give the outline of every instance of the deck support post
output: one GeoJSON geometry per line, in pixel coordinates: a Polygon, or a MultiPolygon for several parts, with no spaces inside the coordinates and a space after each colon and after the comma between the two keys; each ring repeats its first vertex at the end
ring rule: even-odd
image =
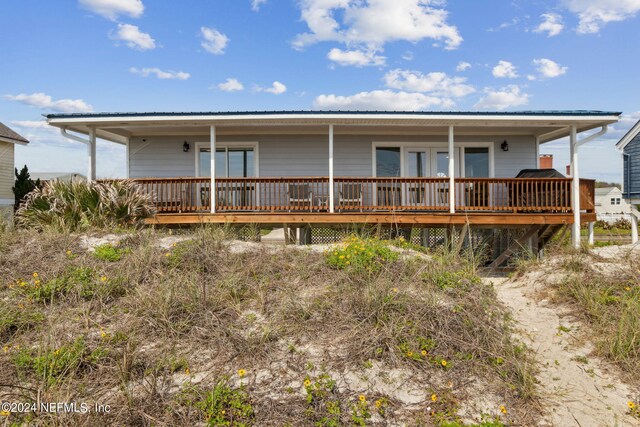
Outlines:
{"type": "Polygon", "coordinates": [[[449,203],[450,213],[455,213],[455,162],[454,139],[454,126],[450,125],[448,133],[448,149],[449,163],[448,167],[449,183],[449,203]]]}
{"type": "Polygon", "coordinates": [[[593,222],[589,222],[588,225],[588,244],[592,246],[593,244],[594,246],[594,227],[595,223],[593,222]]]}
{"type": "Polygon", "coordinates": [[[216,183],[215,179],[216,175],[215,161],[216,147],[216,130],[215,126],[211,125],[210,128],[210,168],[211,172],[210,193],[210,203],[211,213],[214,214],[216,213],[216,183]]]}
{"type": "Polygon", "coordinates": [[[631,219],[631,238],[632,244],[637,244],[638,242],[638,215],[639,215],[638,211],[634,205],[632,205],[631,208],[630,221],[631,219]]]}
{"type": "Polygon", "coordinates": [[[335,210],[334,203],[334,127],[331,123],[329,126],[329,212],[333,214],[335,210]]]}
{"type": "Polygon", "coordinates": [[[89,141],[87,145],[88,153],[88,164],[87,177],[88,181],[96,181],[96,129],[92,127],[89,130],[89,141]]]}
{"type": "Polygon", "coordinates": [[[577,128],[574,124],[573,124],[570,129],[571,161],[570,170],[572,178],[572,189],[571,193],[572,197],[572,205],[573,219],[574,219],[572,227],[572,241],[573,247],[577,249],[580,248],[581,243],[580,228],[581,230],[580,207],[580,188],[578,160],[577,128]]]}

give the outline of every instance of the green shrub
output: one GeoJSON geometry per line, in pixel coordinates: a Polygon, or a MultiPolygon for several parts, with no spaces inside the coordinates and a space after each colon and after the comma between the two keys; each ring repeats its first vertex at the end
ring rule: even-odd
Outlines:
{"type": "Polygon", "coordinates": [[[107,300],[113,299],[124,295],[127,291],[124,281],[120,277],[112,278],[98,275],[93,269],[84,267],[71,267],[62,275],[49,280],[42,280],[35,272],[33,278],[27,281],[19,279],[13,287],[21,294],[30,301],[53,304],[57,299],[61,299],[70,294],[75,294],[80,298],[88,300],[95,297],[107,300]]]}
{"type": "Polygon", "coordinates": [[[200,390],[196,389],[187,390],[184,397],[188,400],[195,399],[193,405],[205,416],[207,426],[217,426],[244,427],[253,425],[254,415],[254,410],[248,394],[243,385],[238,388],[232,388],[229,384],[227,378],[222,378],[215,386],[212,390],[204,393],[200,390]]]}
{"type": "Polygon", "coordinates": [[[122,259],[123,255],[127,252],[126,249],[122,249],[108,244],[104,244],[95,247],[93,255],[98,259],[110,262],[116,262],[122,259]]]}
{"type": "Polygon", "coordinates": [[[112,229],[118,226],[126,226],[139,224],[145,217],[153,215],[155,211],[151,196],[145,193],[131,181],[98,182],[88,182],[76,180],[71,182],[53,181],[47,182],[42,189],[36,189],[28,194],[16,214],[17,222],[20,226],[40,229],[51,228],[62,231],[72,231],[83,230],[91,227],[112,229]]]}
{"type": "Polygon", "coordinates": [[[326,259],[328,264],[333,267],[339,269],[350,269],[356,271],[367,271],[371,272],[378,271],[386,263],[398,260],[398,254],[389,248],[385,242],[378,239],[370,238],[365,239],[355,236],[351,236],[340,246],[334,248],[326,252],[326,259]]]}
{"type": "Polygon", "coordinates": [[[4,340],[21,330],[29,329],[33,327],[44,319],[44,315],[32,307],[26,310],[23,306],[3,301],[0,304],[0,339],[4,340]]]}
{"type": "Polygon", "coordinates": [[[48,385],[52,385],[61,380],[73,374],[76,374],[93,367],[107,356],[107,352],[103,348],[99,347],[91,351],[87,348],[83,337],[79,337],[75,341],[65,344],[58,348],[47,348],[38,350],[34,349],[22,349],[15,357],[15,364],[18,369],[35,374],[39,378],[44,379],[48,385]]]}

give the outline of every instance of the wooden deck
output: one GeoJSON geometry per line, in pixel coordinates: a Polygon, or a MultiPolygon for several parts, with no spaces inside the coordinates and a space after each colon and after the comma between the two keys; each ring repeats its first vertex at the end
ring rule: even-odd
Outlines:
{"type": "MultiPolygon", "coordinates": [[[[382,213],[246,213],[221,213],[217,214],[205,213],[196,214],[180,213],[161,213],[145,221],[151,225],[177,225],[214,223],[219,224],[251,224],[268,226],[278,224],[335,226],[353,224],[387,224],[408,225],[422,227],[444,227],[452,225],[463,225],[467,224],[480,227],[497,227],[522,226],[531,224],[548,225],[567,225],[573,223],[573,214],[569,213],[560,214],[506,213],[495,214],[491,213],[396,213],[384,212],[382,213]]],[[[596,220],[596,213],[583,213],[581,217],[581,223],[592,222],[596,220]]]]}
{"type": "MultiPolygon", "coordinates": [[[[454,213],[450,213],[449,196],[450,183],[448,178],[335,177],[331,190],[329,177],[229,178],[216,178],[214,193],[210,178],[192,178],[151,178],[134,180],[144,192],[151,194],[158,212],[157,216],[147,221],[151,224],[186,224],[209,223],[254,224],[411,224],[421,226],[441,226],[461,224],[484,226],[540,224],[573,224],[573,211],[571,205],[571,178],[456,178],[454,182],[454,213]],[[331,195],[333,195],[333,213],[331,209],[331,195]],[[210,212],[213,203],[215,213],[210,212]]],[[[595,181],[582,179],[580,183],[580,206],[583,222],[595,221],[595,181]]]]}

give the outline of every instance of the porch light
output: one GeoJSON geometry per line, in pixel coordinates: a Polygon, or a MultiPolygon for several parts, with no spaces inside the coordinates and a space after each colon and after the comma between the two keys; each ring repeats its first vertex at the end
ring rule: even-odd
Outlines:
{"type": "Polygon", "coordinates": [[[189,152],[190,148],[190,146],[188,142],[186,141],[184,141],[183,146],[183,152],[189,152]]]}
{"type": "Polygon", "coordinates": [[[509,151],[508,141],[507,143],[506,139],[501,145],[501,149],[506,152],[507,151],[509,151]]]}

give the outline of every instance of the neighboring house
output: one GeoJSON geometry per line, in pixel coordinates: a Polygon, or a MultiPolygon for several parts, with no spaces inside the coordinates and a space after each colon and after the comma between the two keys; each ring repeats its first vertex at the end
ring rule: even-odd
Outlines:
{"type": "Polygon", "coordinates": [[[83,180],[87,181],[84,175],[78,173],[60,172],[30,172],[30,176],[34,181],[39,179],[42,182],[51,181],[55,180],[69,182],[67,181],[83,180]]]}
{"type": "Polygon", "coordinates": [[[623,197],[620,189],[616,187],[595,188],[595,208],[597,219],[611,224],[621,219],[630,220],[631,207],[623,197]]]}
{"type": "Polygon", "coordinates": [[[632,243],[638,243],[638,219],[640,219],[640,213],[637,208],[640,203],[640,121],[635,124],[621,140],[617,143],[616,148],[623,152],[623,186],[622,191],[623,197],[631,206],[632,232],[632,243]]]}
{"type": "Polygon", "coordinates": [[[16,144],[25,145],[30,142],[0,122],[0,221],[4,221],[10,223],[12,222],[15,199],[13,189],[15,179],[14,152],[14,147],[16,144]]]}
{"type": "Polygon", "coordinates": [[[211,222],[243,224],[287,224],[295,227],[368,223],[433,228],[470,225],[480,227],[522,227],[524,239],[545,239],[561,226],[573,224],[574,244],[579,245],[579,223],[594,221],[594,181],[566,178],[515,178],[521,170],[539,168],[539,145],[569,136],[574,147],[603,134],[607,126],[618,121],[620,113],[595,111],[479,112],[396,112],[297,111],[289,112],[127,113],[54,114],[46,116],[50,125],[60,128],[64,136],[88,144],[88,178],[95,179],[95,140],[99,138],[127,146],[127,175],[153,194],[160,213],[151,221],[162,224],[211,222]],[[576,134],[599,128],[601,132],[579,141],[576,134]]]}

